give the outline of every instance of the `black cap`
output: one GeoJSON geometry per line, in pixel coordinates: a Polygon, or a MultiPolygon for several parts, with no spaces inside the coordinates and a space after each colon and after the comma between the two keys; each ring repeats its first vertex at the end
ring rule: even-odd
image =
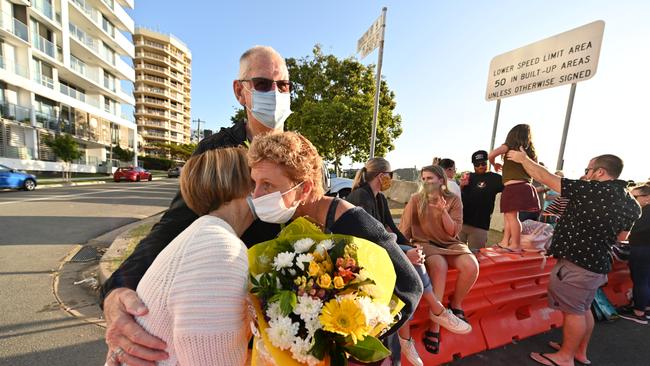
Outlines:
{"type": "Polygon", "coordinates": [[[484,162],[488,160],[488,154],[487,152],[483,150],[480,150],[473,153],[471,159],[472,163],[475,164],[480,162],[484,162]]]}

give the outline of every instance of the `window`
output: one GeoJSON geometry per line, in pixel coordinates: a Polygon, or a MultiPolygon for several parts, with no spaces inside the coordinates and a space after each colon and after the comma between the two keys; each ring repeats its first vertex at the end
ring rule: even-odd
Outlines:
{"type": "Polygon", "coordinates": [[[111,98],[105,97],[104,98],[104,110],[109,113],[114,114],[116,114],[116,101],[112,100],[111,98]]]}
{"type": "Polygon", "coordinates": [[[115,51],[108,46],[104,43],[102,41],[102,47],[100,51],[101,57],[106,61],[113,65],[115,64],[115,51]]]}
{"type": "Polygon", "coordinates": [[[115,76],[109,73],[105,70],[104,71],[104,87],[112,91],[116,91],[115,86],[115,76]]]}
{"type": "Polygon", "coordinates": [[[49,88],[54,89],[53,71],[52,66],[36,58],[32,58],[32,61],[34,73],[34,80],[49,88]]]}
{"type": "Polygon", "coordinates": [[[114,33],[115,31],[115,26],[104,16],[102,16],[102,29],[112,37],[116,36],[115,35],[114,33]]]}

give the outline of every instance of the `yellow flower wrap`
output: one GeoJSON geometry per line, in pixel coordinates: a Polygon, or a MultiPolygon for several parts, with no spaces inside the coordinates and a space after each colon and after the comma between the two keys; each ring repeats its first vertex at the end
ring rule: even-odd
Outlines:
{"type": "MultiPolygon", "coordinates": [[[[347,235],[333,234],[325,234],[316,226],[305,218],[298,218],[284,228],[276,239],[257,244],[248,250],[249,266],[250,274],[254,276],[262,273],[274,271],[271,265],[273,259],[278,253],[278,243],[288,241],[292,243],[302,238],[312,238],[316,243],[328,239],[335,241],[343,239],[348,243],[354,243],[357,247],[356,253],[358,266],[364,268],[364,274],[375,282],[375,285],[370,285],[376,302],[390,306],[393,315],[397,314],[405,304],[393,294],[396,276],[392,262],[386,250],[380,246],[367,240],[347,235]]],[[[257,314],[257,322],[264,346],[277,365],[298,366],[302,364],[292,358],[290,351],[283,351],[273,346],[268,338],[266,331],[268,325],[266,321],[258,299],[251,295],[252,301],[257,314]]],[[[263,366],[254,342],[251,366],[263,366]]],[[[384,326],[377,326],[369,335],[376,336],[383,330],[384,326]]],[[[325,365],[329,364],[327,357],[320,364],[325,365]]]]}

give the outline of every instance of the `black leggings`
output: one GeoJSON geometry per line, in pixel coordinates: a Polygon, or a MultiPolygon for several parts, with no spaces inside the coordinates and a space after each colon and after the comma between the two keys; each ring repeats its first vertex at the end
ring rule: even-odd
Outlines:
{"type": "Polygon", "coordinates": [[[644,312],[646,307],[650,306],[650,245],[640,245],[631,245],[631,250],[629,260],[629,264],[633,285],[633,292],[634,308],[644,312]]]}

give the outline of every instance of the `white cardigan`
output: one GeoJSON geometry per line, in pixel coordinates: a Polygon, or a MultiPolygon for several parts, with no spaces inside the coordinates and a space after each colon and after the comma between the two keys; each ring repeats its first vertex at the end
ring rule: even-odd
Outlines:
{"type": "Polygon", "coordinates": [[[159,365],[242,365],[246,363],[247,349],[250,332],[246,302],[248,281],[248,263],[246,247],[228,223],[210,214],[199,218],[170,243],[157,257],[142,279],[137,288],[137,293],[149,309],[149,314],[135,319],[149,332],[167,342],[168,359],[157,363],[159,365]]]}

